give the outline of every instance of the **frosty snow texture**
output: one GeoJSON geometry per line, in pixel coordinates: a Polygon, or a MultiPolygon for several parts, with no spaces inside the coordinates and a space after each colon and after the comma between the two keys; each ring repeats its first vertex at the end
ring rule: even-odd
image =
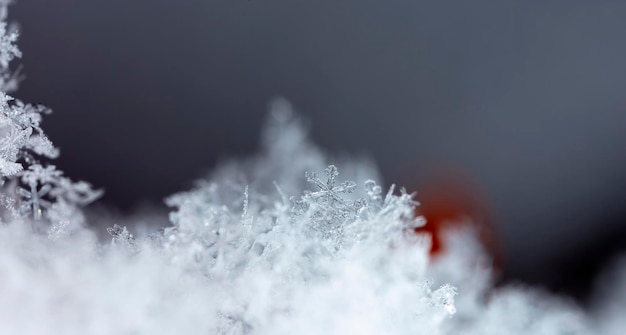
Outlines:
{"type": "Polygon", "coordinates": [[[87,227],[81,208],[101,195],[85,182],[74,183],[53,166],[40,163],[40,158],[54,158],[59,154],[40,127],[42,115],[50,111],[44,107],[25,104],[5,94],[17,88],[19,76],[9,71],[9,63],[21,54],[15,45],[17,34],[5,23],[8,0],[0,0],[0,113],[0,163],[2,218],[0,229],[0,334],[377,334],[555,334],[617,334],[618,325],[626,326],[617,312],[626,305],[623,299],[606,298],[607,313],[593,319],[565,301],[527,288],[513,287],[493,289],[486,255],[472,230],[454,232],[445,236],[451,249],[438,261],[429,260],[429,237],[412,234],[413,229],[423,224],[423,218],[415,216],[415,195],[392,186],[384,193],[373,164],[364,159],[331,159],[308,141],[306,128],[283,98],[273,101],[260,152],[256,157],[226,162],[190,190],[170,196],[165,203],[172,208],[169,225],[145,236],[134,237],[127,227],[110,222],[111,243],[99,243],[94,231],[87,227]]]}

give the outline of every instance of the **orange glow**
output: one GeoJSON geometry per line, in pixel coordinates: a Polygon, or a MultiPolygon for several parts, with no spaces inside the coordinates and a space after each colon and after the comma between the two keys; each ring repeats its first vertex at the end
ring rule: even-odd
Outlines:
{"type": "Polygon", "coordinates": [[[477,230],[481,242],[493,260],[494,269],[498,271],[501,266],[502,254],[492,226],[491,218],[483,197],[478,195],[477,188],[468,183],[466,179],[451,175],[426,183],[419,188],[417,198],[421,205],[416,208],[416,215],[423,215],[427,221],[425,225],[415,229],[415,233],[427,233],[431,235],[432,241],[430,253],[434,260],[446,251],[446,246],[442,236],[445,231],[460,228],[464,225],[470,225],[477,230]]]}

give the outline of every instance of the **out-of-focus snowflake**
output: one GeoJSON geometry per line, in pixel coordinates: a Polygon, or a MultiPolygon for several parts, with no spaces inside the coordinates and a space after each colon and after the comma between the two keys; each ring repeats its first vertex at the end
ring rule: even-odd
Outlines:
{"type": "Polygon", "coordinates": [[[0,67],[7,68],[9,64],[13,59],[17,57],[21,57],[21,52],[14,43],[17,41],[18,35],[16,31],[10,31],[7,27],[6,21],[5,22],[0,23],[0,67]]]}
{"type": "Polygon", "coordinates": [[[23,213],[27,213],[29,212],[33,213],[35,219],[38,220],[42,217],[43,210],[48,208],[51,204],[50,202],[44,199],[44,198],[49,192],[52,187],[50,184],[44,184],[41,188],[37,188],[36,184],[30,184],[30,190],[27,190],[19,186],[16,191],[19,195],[23,197],[22,203],[19,210],[23,213]]]}
{"type": "Polygon", "coordinates": [[[111,235],[112,239],[112,245],[122,246],[129,250],[133,252],[137,252],[138,250],[136,245],[135,240],[132,234],[128,232],[127,228],[116,224],[112,227],[107,228],[107,232],[111,235]]]}
{"type": "Polygon", "coordinates": [[[62,171],[57,170],[55,166],[51,165],[44,167],[39,164],[32,164],[27,169],[18,173],[21,183],[25,185],[28,189],[18,187],[16,191],[22,198],[22,203],[20,210],[23,214],[32,213],[36,220],[41,220],[44,210],[51,206],[52,202],[62,201],[66,204],[77,206],[87,204],[99,197],[103,192],[99,190],[93,190],[90,184],[81,181],[76,183],[72,182],[69,178],[63,177],[62,171]]]}

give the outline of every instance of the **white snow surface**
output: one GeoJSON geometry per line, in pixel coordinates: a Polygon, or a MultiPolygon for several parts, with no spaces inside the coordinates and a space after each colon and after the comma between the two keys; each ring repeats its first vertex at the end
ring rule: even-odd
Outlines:
{"type": "MultiPolygon", "coordinates": [[[[199,181],[194,189],[168,197],[167,204],[172,207],[171,224],[146,236],[134,238],[127,228],[114,225],[109,231],[113,237],[110,243],[99,242],[78,211],[66,217],[56,236],[34,232],[27,218],[16,218],[0,226],[0,262],[0,334],[460,334],[602,334],[614,334],[615,322],[624,325],[618,314],[600,324],[568,301],[528,287],[492,288],[488,259],[472,230],[451,232],[447,237],[450,250],[435,262],[429,259],[429,239],[405,233],[424,222],[414,216],[414,195],[392,189],[386,193],[373,181],[362,177],[376,172],[368,161],[343,159],[348,183],[320,150],[307,141],[305,130],[297,119],[289,115],[287,102],[279,99],[267,125],[262,153],[249,159],[225,163],[207,179],[199,181]]],[[[611,303],[611,312],[616,310],[615,304],[626,306],[623,300],[611,303]]]]}

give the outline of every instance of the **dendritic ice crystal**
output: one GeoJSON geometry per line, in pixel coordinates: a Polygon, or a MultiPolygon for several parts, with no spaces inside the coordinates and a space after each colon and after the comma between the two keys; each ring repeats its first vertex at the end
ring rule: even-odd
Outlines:
{"type": "Polygon", "coordinates": [[[49,114],[50,110],[40,105],[27,104],[6,94],[17,89],[19,78],[10,68],[10,63],[16,58],[20,57],[21,53],[15,43],[19,34],[6,23],[7,8],[9,1],[0,1],[0,8],[0,77],[0,178],[4,188],[2,195],[5,199],[5,207],[19,203],[19,211],[8,207],[6,213],[17,213],[25,217],[32,217],[37,221],[48,218],[47,211],[54,203],[63,202],[68,205],[77,206],[86,204],[96,199],[101,192],[92,190],[90,185],[84,182],[73,183],[52,165],[43,165],[39,162],[40,158],[52,159],[58,156],[58,150],[47,137],[41,127],[42,115],[49,114]]]}
{"type": "MultiPolygon", "coordinates": [[[[225,161],[190,190],[169,196],[165,202],[171,209],[168,225],[145,227],[150,233],[131,233],[139,228],[129,220],[109,222],[107,242],[101,243],[102,229],[88,226],[82,207],[101,196],[87,182],[73,182],[54,166],[41,162],[59,154],[41,128],[42,116],[50,112],[43,106],[25,104],[5,94],[17,88],[20,76],[10,72],[9,63],[21,54],[15,43],[18,35],[5,21],[9,0],[0,0],[0,159],[0,203],[3,207],[0,226],[0,334],[273,334],[412,334],[533,335],[618,334],[626,325],[619,311],[626,309],[624,299],[607,299],[606,313],[596,319],[562,299],[525,287],[493,288],[490,270],[475,260],[488,257],[471,231],[452,232],[446,237],[451,250],[436,260],[430,258],[428,237],[407,233],[424,224],[424,219],[415,215],[416,195],[396,186],[383,188],[375,168],[368,159],[331,157],[309,141],[306,130],[285,99],[273,100],[258,155],[248,158],[225,161]]],[[[624,285],[615,285],[625,293],[624,285]]]]}

